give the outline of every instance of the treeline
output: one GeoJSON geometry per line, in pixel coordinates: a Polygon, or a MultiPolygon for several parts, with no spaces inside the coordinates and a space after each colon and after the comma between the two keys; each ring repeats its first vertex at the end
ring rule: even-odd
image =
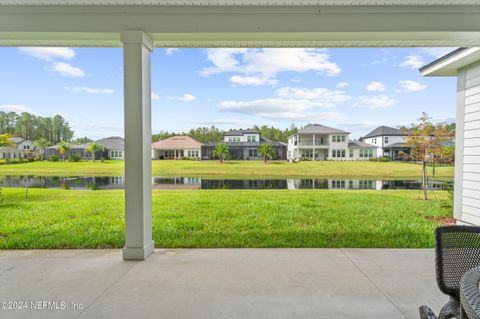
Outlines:
{"type": "Polygon", "coordinates": [[[44,117],[38,116],[25,112],[18,114],[14,112],[6,112],[0,111],[0,134],[8,134],[30,140],[44,139],[54,144],[64,141],[71,141],[74,135],[74,131],[70,127],[69,123],[60,115],[56,115],[52,117],[44,117]]]}
{"type": "MultiPolygon", "coordinates": [[[[226,133],[233,131],[233,129],[227,130],[221,130],[214,126],[209,127],[201,127],[194,129],[192,129],[187,132],[174,132],[162,131],[157,134],[152,134],[152,140],[153,142],[177,135],[185,135],[189,136],[202,143],[213,142],[221,141],[226,133]]],[[[298,132],[298,128],[293,123],[290,127],[282,130],[274,127],[263,126],[259,126],[255,125],[249,129],[260,131],[261,135],[266,138],[274,141],[287,142],[288,137],[298,132]]]]}

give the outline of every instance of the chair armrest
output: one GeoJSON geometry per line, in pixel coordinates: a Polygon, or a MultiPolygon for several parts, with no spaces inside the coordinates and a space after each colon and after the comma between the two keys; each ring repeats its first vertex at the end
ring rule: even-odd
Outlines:
{"type": "Polygon", "coordinates": [[[421,319],[438,319],[438,318],[432,310],[427,306],[424,305],[419,308],[420,318],[421,319]]]}
{"type": "Polygon", "coordinates": [[[455,300],[454,298],[450,298],[450,299],[441,309],[439,313],[439,319],[441,319],[460,318],[460,316],[461,310],[459,301],[455,300]]]}

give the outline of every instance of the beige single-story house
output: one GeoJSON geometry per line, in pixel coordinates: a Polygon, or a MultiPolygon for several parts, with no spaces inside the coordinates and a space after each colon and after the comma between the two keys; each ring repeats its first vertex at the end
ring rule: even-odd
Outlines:
{"type": "Polygon", "coordinates": [[[201,148],[203,144],[188,136],[174,136],[159,141],[152,144],[152,159],[177,159],[186,158],[197,159],[201,159],[201,148]]]}

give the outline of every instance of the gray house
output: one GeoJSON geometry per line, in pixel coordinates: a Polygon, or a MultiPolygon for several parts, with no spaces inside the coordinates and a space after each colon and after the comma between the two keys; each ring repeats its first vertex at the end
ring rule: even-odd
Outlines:
{"type": "Polygon", "coordinates": [[[117,160],[123,160],[124,158],[124,152],[125,148],[124,143],[124,138],[116,136],[112,137],[110,137],[101,139],[96,141],[100,145],[104,146],[105,150],[107,150],[107,154],[106,158],[108,159],[117,160]]]}
{"type": "Polygon", "coordinates": [[[262,136],[259,131],[253,130],[237,130],[226,133],[224,136],[224,140],[219,142],[210,142],[202,145],[201,150],[202,158],[207,159],[213,159],[214,157],[212,153],[215,148],[218,144],[224,144],[228,146],[231,155],[231,159],[242,160],[257,160],[261,159],[258,153],[258,147],[262,144],[270,144],[273,146],[276,155],[273,159],[286,159],[286,155],[287,147],[286,143],[272,141],[262,136]]]}
{"type": "MultiPolygon", "coordinates": [[[[119,160],[124,159],[124,139],[121,137],[109,137],[94,141],[103,146],[105,150],[96,152],[95,157],[97,159],[104,159],[119,160]]],[[[88,143],[80,144],[69,143],[69,149],[65,155],[65,159],[67,159],[74,154],[78,155],[83,159],[87,160],[92,158],[92,155],[86,151],[89,144],[88,143]]],[[[45,151],[45,154],[44,154],[47,159],[54,155],[62,157],[58,151],[59,144],[48,147],[45,151]]]]}
{"type": "Polygon", "coordinates": [[[385,126],[380,126],[375,129],[366,135],[362,138],[362,142],[372,145],[377,146],[377,152],[376,157],[388,157],[392,160],[397,159],[399,154],[403,153],[406,154],[410,154],[411,150],[411,145],[406,144],[408,139],[409,133],[396,128],[385,126]]]}

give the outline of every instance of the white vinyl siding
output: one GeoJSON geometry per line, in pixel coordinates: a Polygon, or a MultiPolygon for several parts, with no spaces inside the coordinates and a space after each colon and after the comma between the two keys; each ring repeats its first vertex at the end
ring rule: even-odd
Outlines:
{"type": "Polygon", "coordinates": [[[461,166],[456,168],[456,183],[457,188],[455,193],[456,199],[455,210],[455,217],[463,222],[480,225],[480,64],[476,64],[468,67],[459,74],[458,85],[457,104],[457,115],[460,115],[458,119],[462,125],[457,130],[457,154],[458,158],[456,164],[461,166]],[[463,125],[463,133],[461,128],[463,125]]]}

